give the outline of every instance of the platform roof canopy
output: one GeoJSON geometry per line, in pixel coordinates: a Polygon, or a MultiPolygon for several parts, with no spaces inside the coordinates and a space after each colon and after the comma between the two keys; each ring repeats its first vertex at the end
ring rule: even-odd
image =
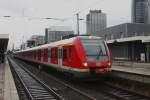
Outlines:
{"type": "Polygon", "coordinates": [[[9,36],[8,34],[0,34],[0,53],[4,53],[7,49],[8,44],[9,36]]]}
{"type": "Polygon", "coordinates": [[[117,39],[108,40],[106,41],[108,44],[116,42],[120,43],[125,42],[139,41],[141,41],[143,43],[148,43],[149,42],[150,44],[150,36],[137,36],[133,37],[129,37],[117,39]]]}

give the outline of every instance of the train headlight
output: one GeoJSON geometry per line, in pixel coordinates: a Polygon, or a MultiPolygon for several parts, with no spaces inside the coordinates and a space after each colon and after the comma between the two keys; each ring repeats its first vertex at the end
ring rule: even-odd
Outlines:
{"type": "Polygon", "coordinates": [[[111,62],[110,63],[109,61],[108,66],[111,66],[111,62]]]}
{"type": "Polygon", "coordinates": [[[87,62],[83,62],[82,65],[86,67],[88,66],[88,63],[87,62]]]}

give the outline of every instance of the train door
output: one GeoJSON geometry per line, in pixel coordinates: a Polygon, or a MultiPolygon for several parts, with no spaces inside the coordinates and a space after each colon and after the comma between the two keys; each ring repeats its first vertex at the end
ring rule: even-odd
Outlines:
{"type": "Polygon", "coordinates": [[[62,53],[63,51],[62,56],[62,62],[64,66],[66,66],[71,67],[72,65],[71,54],[72,50],[72,46],[70,45],[66,45],[68,46],[63,46],[63,48],[62,53]]]}
{"type": "Polygon", "coordinates": [[[51,56],[50,58],[51,54],[51,49],[52,48],[48,47],[48,63],[50,63],[50,62],[51,56]]]}
{"type": "Polygon", "coordinates": [[[58,64],[58,48],[57,47],[53,47],[52,49],[51,47],[51,63],[54,64],[58,64]]]}
{"type": "Polygon", "coordinates": [[[48,48],[44,48],[46,49],[43,49],[44,54],[43,59],[44,62],[48,63],[48,48]]]}
{"type": "Polygon", "coordinates": [[[40,54],[39,54],[40,56],[40,61],[43,62],[43,49],[40,49],[39,53],[40,52],[40,54]]]}
{"type": "Polygon", "coordinates": [[[38,52],[38,61],[41,61],[41,49],[39,49],[38,52]]]}
{"type": "Polygon", "coordinates": [[[58,64],[61,68],[62,66],[62,47],[58,47],[58,64]]]}

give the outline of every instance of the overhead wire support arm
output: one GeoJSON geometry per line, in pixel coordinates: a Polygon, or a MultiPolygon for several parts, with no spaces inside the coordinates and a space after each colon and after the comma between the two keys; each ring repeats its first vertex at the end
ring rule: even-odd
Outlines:
{"type": "Polygon", "coordinates": [[[77,18],[77,34],[80,35],[79,28],[79,13],[76,14],[77,18]]]}

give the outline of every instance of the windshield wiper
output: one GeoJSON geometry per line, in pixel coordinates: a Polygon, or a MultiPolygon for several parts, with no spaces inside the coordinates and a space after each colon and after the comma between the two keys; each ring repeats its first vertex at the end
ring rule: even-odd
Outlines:
{"type": "Polygon", "coordinates": [[[100,45],[99,49],[100,49],[96,58],[98,60],[100,55],[102,54],[102,50],[100,45]]]}

